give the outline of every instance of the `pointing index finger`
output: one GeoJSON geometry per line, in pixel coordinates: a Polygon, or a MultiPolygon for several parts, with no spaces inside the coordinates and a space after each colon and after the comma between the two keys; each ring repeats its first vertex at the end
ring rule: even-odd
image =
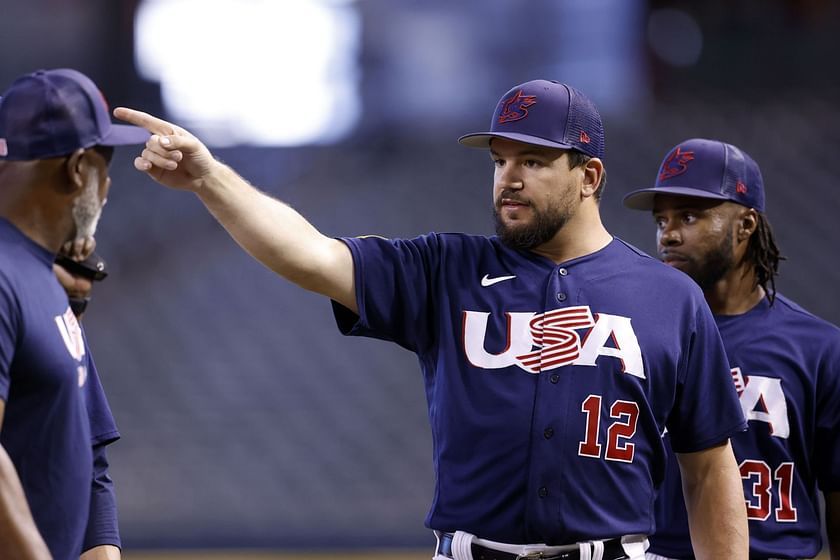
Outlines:
{"type": "Polygon", "coordinates": [[[114,117],[134,125],[142,127],[154,134],[165,136],[175,134],[175,127],[170,123],[147,113],[124,107],[116,107],[113,112],[114,117]]]}

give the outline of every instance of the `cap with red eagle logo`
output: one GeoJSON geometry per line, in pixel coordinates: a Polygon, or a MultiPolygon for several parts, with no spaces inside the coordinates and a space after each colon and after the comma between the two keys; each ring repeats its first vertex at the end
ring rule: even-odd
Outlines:
{"type": "Polygon", "coordinates": [[[468,134],[458,139],[460,143],[472,147],[487,148],[493,138],[503,138],[536,145],[566,149],[574,149],[592,157],[602,158],[604,154],[604,132],[601,118],[593,103],[581,92],[563,83],[545,80],[534,80],[513,87],[499,100],[488,131],[468,134]]]}
{"type": "Polygon", "coordinates": [[[763,180],[758,165],[748,154],[733,145],[715,140],[693,138],[682,142],[670,150],[661,164],[654,187],[636,190],[625,195],[623,202],[626,207],[639,210],[651,210],[654,205],[654,199],[657,194],[664,194],[731,201],[763,212],[765,203],[763,180]]]}

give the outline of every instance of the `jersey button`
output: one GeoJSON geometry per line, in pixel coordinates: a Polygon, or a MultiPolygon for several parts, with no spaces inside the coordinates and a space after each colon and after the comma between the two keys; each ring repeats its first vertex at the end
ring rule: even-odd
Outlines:
{"type": "Polygon", "coordinates": [[[549,427],[544,430],[544,435],[545,439],[550,439],[554,436],[554,432],[553,428],[549,427]]]}
{"type": "Polygon", "coordinates": [[[559,374],[555,374],[557,373],[550,375],[550,381],[553,385],[554,384],[558,383],[560,377],[559,374]]]}
{"type": "Polygon", "coordinates": [[[562,302],[563,302],[567,299],[567,295],[566,294],[562,292],[558,292],[556,295],[556,297],[557,301],[562,302]]]}
{"type": "Polygon", "coordinates": [[[541,487],[538,492],[538,494],[540,498],[544,498],[547,497],[548,493],[548,489],[545,487],[541,487]]]}
{"type": "Polygon", "coordinates": [[[567,269],[563,268],[560,268],[558,271],[559,275],[562,276],[567,276],[568,274],[568,273],[567,269]]]}

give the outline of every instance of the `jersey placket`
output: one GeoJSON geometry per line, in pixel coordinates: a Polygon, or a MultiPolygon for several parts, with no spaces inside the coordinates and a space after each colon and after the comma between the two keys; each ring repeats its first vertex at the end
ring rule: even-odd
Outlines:
{"type": "Polygon", "coordinates": [[[540,356],[539,369],[531,433],[531,459],[529,469],[528,507],[529,535],[535,543],[566,532],[560,512],[566,507],[562,476],[564,457],[568,453],[562,448],[568,444],[567,427],[564,420],[569,413],[570,364],[576,359],[579,346],[579,337],[572,327],[586,321],[574,307],[576,291],[573,278],[566,267],[554,267],[547,282],[544,298],[544,319],[536,323],[532,331],[536,344],[542,346],[538,351],[540,356]],[[555,465],[563,465],[559,470],[555,465]]]}

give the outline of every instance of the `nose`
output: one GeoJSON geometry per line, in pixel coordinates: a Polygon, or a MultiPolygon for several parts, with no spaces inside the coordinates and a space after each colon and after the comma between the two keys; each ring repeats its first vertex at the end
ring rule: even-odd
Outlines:
{"type": "Polygon", "coordinates": [[[517,171],[516,166],[512,164],[508,164],[496,170],[496,185],[497,189],[502,190],[508,189],[521,190],[524,185],[521,176],[517,171]]]}
{"type": "Polygon", "coordinates": [[[657,230],[657,241],[660,246],[665,247],[671,247],[680,245],[682,241],[679,228],[675,227],[668,222],[664,222],[657,230]]]}

